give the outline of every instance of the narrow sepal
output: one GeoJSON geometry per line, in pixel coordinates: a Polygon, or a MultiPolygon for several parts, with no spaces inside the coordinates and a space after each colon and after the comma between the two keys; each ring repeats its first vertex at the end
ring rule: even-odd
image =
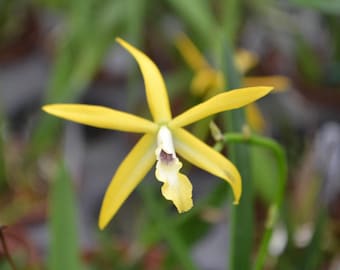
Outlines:
{"type": "Polygon", "coordinates": [[[242,186],[241,177],[236,167],[229,160],[219,153],[182,128],[178,128],[171,131],[174,137],[175,148],[179,155],[180,155],[189,162],[198,167],[228,182],[231,186],[233,191],[234,197],[234,203],[237,204],[240,198],[242,190],[242,186]]]}
{"type": "Polygon", "coordinates": [[[117,37],[117,42],[121,45],[134,57],[138,64],[142,73],[144,80],[147,100],[151,114],[155,122],[159,123],[168,122],[171,118],[171,113],[169,101],[167,92],[165,84],[162,76],[158,68],[150,58],[140,51],[125,41],[117,37]]]}
{"type": "Polygon", "coordinates": [[[106,191],[103,201],[99,217],[99,228],[103,229],[113,217],[130,194],[137,186],[154,164],[156,159],[155,155],[156,141],[155,135],[148,134],[143,136],[126,157],[120,165],[106,191]]]}
{"type": "Polygon", "coordinates": [[[130,132],[143,133],[151,133],[156,132],[157,128],[156,124],[146,119],[124,112],[101,106],[92,105],[74,104],[53,104],[49,105],[45,105],[42,109],[46,112],[55,116],[78,123],[88,125],[93,127],[117,130],[130,132]]]}
{"type": "Polygon", "coordinates": [[[193,107],[179,115],[169,122],[168,126],[171,128],[183,127],[199,120],[220,112],[229,110],[236,109],[249,104],[255,101],[269,93],[273,88],[271,87],[251,87],[238,89],[219,94],[193,107]]]}

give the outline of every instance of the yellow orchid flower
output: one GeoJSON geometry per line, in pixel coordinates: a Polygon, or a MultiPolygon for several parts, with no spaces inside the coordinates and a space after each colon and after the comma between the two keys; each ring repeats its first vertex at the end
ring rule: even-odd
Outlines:
{"type": "Polygon", "coordinates": [[[118,38],[117,42],[125,48],[137,61],[144,79],[147,101],[153,120],[152,121],[124,112],[100,106],[76,104],[53,104],[43,106],[43,110],[48,113],[65,119],[91,126],[96,127],[144,134],[119,166],[104,196],[99,218],[99,226],[102,230],[113,217],[123,203],[144,177],[156,161],[156,178],[162,183],[161,192],[166,199],[173,202],[179,213],[187,211],[192,208],[192,186],[187,176],[179,172],[182,166],[177,153],[194,165],[226,181],[231,185],[234,196],[234,203],[238,203],[242,191],[241,177],[235,166],[226,158],[188,132],[183,127],[216,113],[241,107],[254,101],[268,94],[273,89],[269,87],[257,87],[238,89],[218,95],[196,106],[173,118],[171,112],[166,87],[160,72],[156,65],[146,55],[123,40],[118,38]]]}
{"type": "MultiPolygon", "coordinates": [[[[226,83],[224,78],[222,72],[215,69],[205,60],[203,56],[197,48],[187,36],[182,33],[176,40],[176,46],[184,59],[190,67],[195,73],[195,75],[191,83],[192,94],[208,98],[221,92],[226,87],[226,83]]],[[[283,76],[276,75],[272,76],[246,76],[243,80],[243,87],[249,87],[259,85],[270,85],[274,87],[276,93],[277,92],[285,90],[289,85],[289,79],[283,76]]],[[[256,65],[258,61],[258,57],[254,54],[244,49],[237,49],[234,59],[236,67],[241,74],[244,74],[256,65]]],[[[259,131],[264,130],[265,122],[261,113],[256,104],[250,104],[245,107],[247,119],[250,125],[254,130],[259,131]]]]}

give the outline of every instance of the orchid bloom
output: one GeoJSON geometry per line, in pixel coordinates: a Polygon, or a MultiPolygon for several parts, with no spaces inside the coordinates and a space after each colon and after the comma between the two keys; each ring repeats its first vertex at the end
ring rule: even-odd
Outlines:
{"type": "Polygon", "coordinates": [[[224,180],[230,184],[234,195],[234,203],[238,203],[242,191],[241,177],[237,169],[230,161],[187,131],[183,127],[211,115],[227,110],[236,109],[252,102],[268,94],[273,89],[269,87],[255,87],[239,89],[220,94],[196,106],[173,118],[171,112],[166,87],[160,72],[156,65],[146,55],[123,40],[118,38],[117,42],[127,50],[137,61],[144,79],[147,101],[153,120],[152,121],[124,112],[100,106],[76,104],[58,104],[44,105],[43,110],[48,113],[75,122],[95,127],[138,133],[144,134],[119,166],[104,196],[99,218],[99,226],[102,230],[113,217],[130,194],[136,187],[156,162],[156,178],[162,183],[161,192],[166,199],[172,201],[180,214],[192,208],[192,186],[187,176],[180,172],[182,164],[178,157],[177,153],[194,165],[224,180]]]}
{"type": "MultiPolygon", "coordinates": [[[[191,82],[191,90],[194,95],[199,96],[203,96],[207,98],[222,92],[226,85],[222,72],[213,68],[205,59],[199,50],[187,36],[183,34],[180,34],[176,41],[176,46],[182,56],[189,66],[195,73],[195,75],[191,82]]],[[[274,87],[276,93],[277,92],[285,90],[289,85],[289,79],[283,76],[277,75],[272,76],[245,76],[243,80],[243,86],[248,87],[259,85],[270,85],[274,87]]],[[[245,74],[258,63],[258,57],[249,51],[244,49],[237,49],[234,59],[236,67],[241,74],[245,74]]],[[[251,127],[258,131],[264,130],[265,123],[262,115],[256,104],[249,104],[246,108],[246,115],[251,127]]]]}

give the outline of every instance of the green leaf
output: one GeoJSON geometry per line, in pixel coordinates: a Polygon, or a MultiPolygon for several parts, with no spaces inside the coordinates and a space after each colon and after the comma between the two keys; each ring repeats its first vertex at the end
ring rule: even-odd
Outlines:
{"type": "MultiPolygon", "coordinates": [[[[123,20],[124,16],[124,5],[119,1],[106,1],[100,2],[93,0],[80,1],[79,0],[70,2],[71,8],[67,22],[68,30],[57,48],[56,59],[45,98],[43,103],[54,103],[73,102],[86,87],[92,79],[103,59],[107,50],[114,42],[115,34],[123,20]]],[[[41,119],[32,137],[31,149],[29,149],[29,157],[33,159],[42,151],[51,145],[58,134],[59,125],[60,121],[42,114],[41,119]]]]}
{"type": "Polygon", "coordinates": [[[241,22],[241,7],[242,1],[236,0],[229,0],[227,1],[221,1],[222,6],[223,18],[222,16],[223,22],[223,26],[226,32],[225,32],[228,37],[230,41],[236,42],[237,36],[237,32],[239,29],[241,22]]]}
{"type": "Polygon", "coordinates": [[[168,0],[168,3],[172,6],[175,11],[183,20],[194,33],[199,40],[206,45],[209,44],[215,40],[216,36],[215,36],[218,25],[215,19],[211,9],[206,1],[198,0],[168,0]]]}
{"type": "Polygon", "coordinates": [[[141,0],[137,1],[133,0],[127,0],[125,1],[126,9],[126,26],[127,38],[130,43],[135,44],[135,46],[139,45],[140,41],[143,36],[143,30],[144,20],[146,16],[146,0],[141,0]]]}
{"type": "Polygon", "coordinates": [[[315,269],[320,269],[320,266],[323,260],[323,250],[322,248],[325,231],[327,220],[327,213],[326,209],[322,208],[320,208],[315,223],[315,228],[313,236],[311,241],[307,247],[304,255],[304,259],[301,264],[302,264],[300,269],[306,269],[311,270],[315,269]]]}
{"type": "Polygon", "coordinates": [[[68,172],[63,162],[60,162],[55,178],[50,188],[49,201],[49,221],[50,241],[50,245],[48,265],[48,270],[56,270],[65,269],[76,270],[81,269],[80,255],[78,247],[78,240],[76,220],[76,214],[75,199],[73,191],[73,186],[68,172]]]}
{"type": "Polygon", "coordinates": [[[296,51],[297,55],[297,61],[300,71],[305,78],[306,79],[310,82],[320,83],[322,76],[321,66],[317,57],[316,53],[310,45],[300,36],[298,36],[296,41],[297,43],[297,47],[296,51]]]}
{"type": "MultiPolygon", "coordinates": [[[[249,149],[244,145],[230,145],[228,148],[229,156],[240,172],[242,179],[242,196],[240,202],[237,206],[232,206],[231,212],[230,237],[229,268],[231,270],[245,270],[250,269],[254,237],[253,195],[253,181],[251,171],[251,165],[249,149]]],[[[222,62],[222,68],[224,76],[228,82],[228,88],[231,89],[240,87],[240,75],[236,69],[234,63],[234,55],[233,46],[228,38],[222,41],[222,53],[224,62],[222,62]]],[[[224,121],[228,132],[240,132],[245,123],[245,117],[244,108],[223,113],[224,121]]]]}

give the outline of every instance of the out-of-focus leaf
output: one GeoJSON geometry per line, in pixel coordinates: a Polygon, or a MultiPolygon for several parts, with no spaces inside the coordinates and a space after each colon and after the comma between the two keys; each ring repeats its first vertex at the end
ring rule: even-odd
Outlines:
{"type": "Polygon", "coordinates": [[[143,22],[145,18],[146,14],[146,0],[141,0],[137,1],[133,0],[126,0],[125,2],[127,14],[126,19],[126,26],[127,38],[131,44],[138,45],[143,34],[143,22]]]}
{"type": "Polygon", "coordinates": [[[312,48],[300,37],[298,37],[297,42],[297,52],[296,50],[297,56],[298,66],[302,75],[310,82],[320,82],[322,75],[321,67],[316,55],[312,48]]]}
{"type": "MultiPolygon", "coordinates": [[[[338,16],[334,16],[330,15],[328,16],[324,16],[325,24],[325,26],[329,32],[329,34],[332,38],[331,46],[332,46],[333,55],[332,59],[334,63],[336,69],[339,70],[338,66],[340,62],[340,33],[339,29],[340,21],[340,17],[338,16]]],[[[338,76],[337,80],[340,80],[338,76]]]]}
{"type": "Polygon", "coordinates": [[[117,29],[123,18],[124,7],[119,1],[103,2],[104,4],[98,7],[94,5],[96,1],[90,0],[80,2],[78,10],[71,13],[69,30],[67,34],[59,48],[57,55],[55,67],[50,85],[46,98],[46,102],[60,102],[65,100],[74,98],[92,78],[94,73],[102,60],[106,51],[113,43],[117,29]]]}
{"type": "Polygon", "coordinates": [[[229,0],[227,1],[221,1],[223,5],[223,26],[226,31],[226,34],[231,41],[236,42],[236,36],[238,29],[240,25],[241,15],[240,17],[241,10],[240,6],[242,1],[236,0],[229,0]]]}
{"type": "Polygon", "coordinates": [[[165,74],[165,80],[169,96],[171,100],[177,96],[182,95],[183,95],[183,91],[187,91],[190,82],[192,77],[192,74],[187,69],[183,69],[177,68],[177,69],[170,73],[165,74]]]}
{"type": "Polygon", "coordinates": [[[276,195],[276,191],[278,187],[278,181],[279,177],[278,174],[277,161],[273,155],[266,149],[260,147],[254,146],[250,146],[251,159],[252,163],[252,170],[254,182],[254,187],[258,195],[268,203],[273,203],[276,195]]]}
{"type": "Polygon", "coordinates": [[[216,37],[218,26],[211,9],[208,5],[207,1],[197,0],[168,0],[168,2],[183,20],[192,30],[195,34],[198,40],[199,40],[206,45],[209,45],[216,40],[216,37]]]}
{"type": "Polygon", "coordinates": [[[50,244],[48,265],[48,269],[51,270],[70,269],[75,270],[81,269],[80,254],[78,247],[78,239],[77,232],[75,198],[73,191],[73,186],[68,171],[63,162],[60,162],[55,178],[50,188],[49,201],[49,220],[50,240],[50,244]]]}
{"type": "MultiPolygon", "coordinates": [[[[125,6],[119,1],[105,1],[99,2],[92,0],[84,1],[72,1],[68,24],[68,29],[59,46],[56,56],[56,62],[52,73],[52,77],[43,103],[56,103],[73,101],[84,89],[89,82],[93,77],[107,50],[114,42],[115,34],[123,20],[125,6]]],[[[60,121],[47,116],[41,112],[41,118],[38,127],[33,135],[30,153],[33,158],[45,148],[51,144],[58,134],[59,125],[60,121]]]]}
{"type": "MultiPolygon", "coordinates": [[[[124,23],[125,31],[125,38],[132,44],[137,47],[143,48],[141,43],[143,37],[144,29],[144,23],[146,15],[147,9],[147,0],[141,0],[137,1],[133,0],[127,0],[123,3],[126,5],[126,9],[125,24],[124,23]]],[[[135,76],[140,74],[137,66],[133,66],[135,67],[129,71],[127,82],[127,107],[132,109],[138,99],[139,102],[139,95],[136,95],[135,88],[136,90],[135,78],[140,76],[135,76]]]]}
{"type": "Polygon", "coordinates": [[[304,259],[300,261],[302,265],[300,269],[304,269],[313,270],[320,269],[320,265],[322,261],[322,246],[322,242],[325,231],[325,226],[327,219],[327,215],[326,210],[322,208],[323,209],[320,209],[317,218],[316,216],[315,228],[313,236],[311,241],[306,249],[305,256],[303,256],[304,259]]]}
{"type": "MultiPolygon", "coordinates": [[[[229,157],[239,170],[242,177],[242,195],[239,205],[231,207],[230,242],[229,263],[229,270],[235,270],[242,269],[246,270],[251,268],[251,257],[253,248],[254,232],[253,199],[253,184],[251,164],[249,149],[244,145],[230,145],[228,147],[229,157]]],[[[241,77],[234,64],[234,46],[228,38],[226,38],[220,42],[222,42],[222,68],[224,77],[228,80],[228,88],[232,89],[240,87],[241,83],[241,77]]],[[[223,120],[227,128],[228,132],[240,132],[245,124],[245,113],[243,108],[237,110],[229,111],[223,114],[223,120]]]]}
{"type": "Polygon", "coordinates": [[[295,4],[303,7],[312,8],[318,10],[322,12],[333,14],[340,14],[340,1],[338,0],[290,0],[291,2],[295,4]]]}
{"type": "Polygon", "coordinates": [[[12,270],[10,266],[4,261],[0,261],[0,269],[3,270],[12,270]]]}

